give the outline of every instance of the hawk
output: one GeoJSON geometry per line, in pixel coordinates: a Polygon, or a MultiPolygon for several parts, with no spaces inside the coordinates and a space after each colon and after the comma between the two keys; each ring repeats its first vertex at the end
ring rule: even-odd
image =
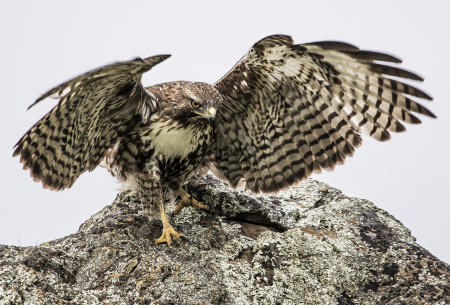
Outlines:
{"type": "Polygon", "coordinates": [[[351,44],[334,41],[295,44],[289,35],[272,35],[258,41],[226,75],[212,85],[200,82],[178,81],[142,87],[141,75],[170,56],[162,55],[116,63],[98,68],[74,78],[50,90],[37,99],[30,107],[48,97],[55,97],[60,101],[17,142],[13,155],[18,157],[34,179],[50,189],[59,190],[71,187],[83,172],[93,170],[102,162],[119,181],[138,192],[145,214],[152,218],[159,211],[163,226],[162,236],[154,242],[171,244],[173,238],[179,239],[180,235],[169,222],[164,210],[164,203],[178,195],[182,198],[175,209],[176,213],[187,204],[207,209],[206,205],[191,198],[181,187],[182,183],[199,170],[210,170],[233,187],[240,185],[253,192],[278,192],[323,169],[332,170],[336,164],[342,164],[362,142],[361,134],[367,134],[380,141],[388,140],[391,132],[401,132],[405,130],[403,122],[416,124],[421,122],[413,113],[436,117],[427,109],[412,99],[416,98],[431,100],[430,95],[400,80],[405,79],[422,81],[422,77],[393,65],[402,61],[384,53],[362,50],[351,44]]]}

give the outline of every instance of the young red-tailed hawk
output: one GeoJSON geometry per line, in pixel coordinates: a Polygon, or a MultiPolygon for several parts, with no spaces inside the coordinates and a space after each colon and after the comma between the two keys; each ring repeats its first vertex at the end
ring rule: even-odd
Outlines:
{"type": "Polygon", "coordinates": [[[388,76],[422,81],[421,76],[382,62],[401,63],[398,58],[381,53],[361,50],[352,45],[340,42],[326,41],[294,45],[290,36],[274,35],[260,40],[250,50],[227,74],[213,85],[197,82],[180,81],[160,84],[144,88],[141,82],[141,75],[170,56],[164,55],[116,63],[93,70],[55,87],[39,98],[30,107],[50,96],[58,97],[59,103],[30,129],[17,143],[14,156],[19,155],[25,169],[29,169],[33,178],[49,188],[59,190],[70,187],[83,172],[95,169],[103,159],[115,177],[138,191],[146,215],[152,215],[159,210],[163,224],[163,234],[156,242],[171,243],[173,237],[180,238],[168,221],[164,211],[165,193],[182,196],[177,211],[188,203],[203,208],[208,207],[190,198],[179,186],[199,168],[207,168],[234,187],[242,183],[252,192],[275,192],[292,185],[322,169],[333,169],[336,164],[341,164],[363,142],[360,133],[365,133],[381,141],[388,140],[391,132],[400,132],[406,130],[401,122],[421,123],[413,112],[435,117],[429,110],[412,100],[414,97],[431,100],[430,96],[420,90],[388,76]]]}

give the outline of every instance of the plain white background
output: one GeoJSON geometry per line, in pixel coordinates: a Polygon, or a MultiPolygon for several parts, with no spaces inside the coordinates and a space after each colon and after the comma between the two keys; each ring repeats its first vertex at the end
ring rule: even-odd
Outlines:
{"type": "Polygon", "coordinates": [[[342,190],[345,194],[369,199],[404,223],[423,246],[442,260],[450,262],[449,221],[450,147],[449,140],[450,114],[449,67],[448,56],[450,52],[448,6],[447,1],[180,1],[42,1],[3,1],[0,5],[0,64],[1,108],[0,131],[1,135],[0,160],[1,197],[0,208],[0,244],[34,245],[75,232],[81,223],[113,200],[117,193],[117,184],[103,168],[83,175],[71,189],[61,192],[50,192],[32,180],[16,159],[11,158],[13,146],[23,133],[54,105],[54,100],[48,100],[27,112],[26,107],[49,88],[82,72],[114,61],[167,53],[174,55],[145,75],[143,80],[145,85],[174,80],[194,80],[212,83],[228,71],[253,43],[265,36],[276,33],[291,34],[297,43],[321,40],[340,40],[352,43],[366,49],[384,51],[401,57],[404,61],[402,66],[425,76],[425,83],[416,84],[434,97],[433,103],[422,102],[438,115],[438,120],[423,118],[423,125],[407,127],[407,132],[393,136],[391,141],[382,144],[368,138],[354,156],[333,172],[313,176],[342,190]]]}

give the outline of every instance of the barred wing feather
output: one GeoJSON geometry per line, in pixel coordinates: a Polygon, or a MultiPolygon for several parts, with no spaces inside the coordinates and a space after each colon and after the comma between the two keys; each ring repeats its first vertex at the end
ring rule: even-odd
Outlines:
{"type": "Polygon", "coordinates": [[[250,50],[227,74],[214,85],[224,98],[217,119],[217,131],[211,159],[213,172],[229,181],[233,188],[245,180],[246,188],[256,192],[273,192],[287,187],[309,176],[312,172],[324,169],[331,170],[338,164],[342,164],[347,156],[351,156],[362,141],[360,133],[367,134],[381,141],[389,140],[391,132],[400,132],[405,130],[402,122],[416,124],[421,122],[413,113],[434,117],[433,113],[412,99],[417,98],[431,100],[430,95],[398,79],[404,78],[422,82],[421,76],[386,63],[400,63],[398,58],[382,53],[361,50],[347,43],[328,41],[294,45],[290,36],[274,35],[260,40],[250,50]]]}
{"type": "Polygon", "coordinates": [[[141,84],[141,78],[142,74],[170,56],[160,55],[144,59],[138,58],[128,61],[116,63],[96,69],[74,78],[50,90],[39,98],[30,107],[48,97],[54,97],[60,100],[58,104],[29,130],[25,134],[15,146],[14,156],[19,156],[24,168],[29,170],[34,179],[41,182],[45,187],[58,190],[70,187],[82,172],[95,168],[103,158],[107,150],[113,146],[122,135],[126,135],[128,130],[139,121],[148,118],[151,113],[156,111],[157,103],[141,84]]]}

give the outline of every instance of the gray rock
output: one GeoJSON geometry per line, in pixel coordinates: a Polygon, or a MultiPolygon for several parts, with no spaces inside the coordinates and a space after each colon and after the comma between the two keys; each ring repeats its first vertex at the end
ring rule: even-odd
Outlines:
{"type": "Polygon", "coordinates": [[[75,234],[34,247],[0,246],[0,304],[100,304],[104,305],[135,304],[448,304],[450,268],[416,243],[409,230],[397,220],[367,200],[346,197],[339,191],[315,180],[307,180],[298,186],[276,196],[253,195],[242,191],[233,191],[211,176],[192,179],[185,187],[194,197],[205,202],[210,208],[209,213],[188,207],[172,218],[175,228],[183,234],[183,241],[175,243],[171,246],[154,244],[153,240],[161,234],[161,221],[148,222],[142,214],[141,207],[134,194],[130,192],[119,194],[116,200],[85,222],[75,234]]]}

